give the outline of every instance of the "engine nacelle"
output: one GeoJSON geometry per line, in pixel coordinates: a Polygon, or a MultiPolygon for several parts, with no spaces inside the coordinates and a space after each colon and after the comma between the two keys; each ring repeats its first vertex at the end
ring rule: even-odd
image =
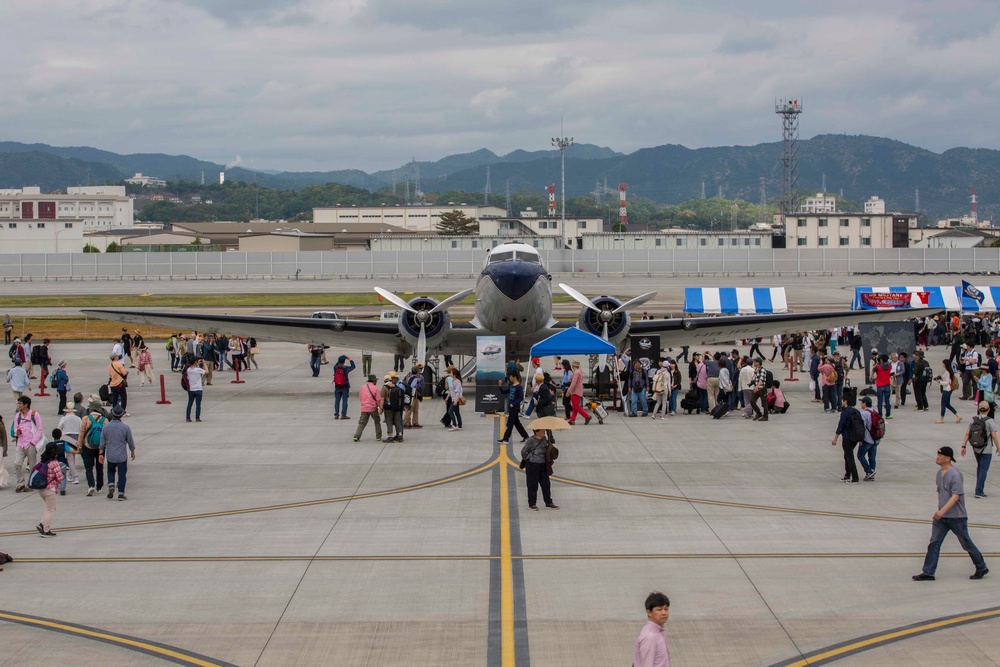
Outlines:
{"type": "Polygon", "coordinates": [[[398,324],[399,333],[408,343],[416,349],[421,326],[420,319],[425,317],[425,333],[428,349],[432,350],[442,343],[450,329],[450,316],[447,311],[431,314],[427,313],[439,304],[437,300],[427,297],[418,297],[408,302],[415,310],[423,312],[418,313],[402,310],[398,324]]]}
{"type": "Polygon", "coordinates": [[[599,337],[603,336],[605,321],[607,324],[609,342],[616,344],[626,336],[630,327],[631,318],[627,312],[613,313],[622,303],[616,299],[611,297],[602,296],[591,301],[603,312],[596,312],[586,307],[582,308],[578,321],[578,327],[599,337]]]}

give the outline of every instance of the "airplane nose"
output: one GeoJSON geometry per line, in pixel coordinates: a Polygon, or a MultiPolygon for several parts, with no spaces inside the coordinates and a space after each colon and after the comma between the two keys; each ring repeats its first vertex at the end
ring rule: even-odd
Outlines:
{"type": "Polygon", "coordinates": [[[545,270],[540,265],[517,262],[499,262],[492,265],[487,266],[484,272],[507,298],[516,301],[529,292],[541,276],[545,275],[545,270]]]}

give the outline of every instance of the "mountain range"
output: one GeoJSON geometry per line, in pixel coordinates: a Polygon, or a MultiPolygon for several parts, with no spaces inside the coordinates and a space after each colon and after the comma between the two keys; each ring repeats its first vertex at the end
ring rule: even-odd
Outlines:
{"type": "MultiPolygon", "coordinates": [[[[559,151],[517,151],[501,156],[486,149],[449,156],[433,162],[414,162],[370,174],[360,170],[317,172],[252,171],[238,166],[233,168],[183,155],[147,154],[122,155],[90,147],[63,147],[0,141],[0,188],[39,184],[46,192],[80,184],[114,182],[138,172],[171,180],[199,181],[203,172],[207,182],[214,182],[224,169],[228,180],[242,180],[277,189],[292,189],[332,182],[375,190],[397,184],[398,191],[419,172],[421,189],[426,192],[448,191],[483,192],[488,172],[493,192],[542,192],[547,185],[560,182],[559,151]]],[[[977,186],[980,219],[1000,219],[1000,150],[956,148],[939,153],[881,137],[825,134],[798,142],[800,192],[808,194],[825,189],[859,202],[878,195],[886,201],[888,210],[915,211],[918,195],[920,212],[930,219],[958,216],[969,211],[970,189],[977,186]]],[[[566,167],[567,197],[586,196],[609,186],[604,201],[616,202],[619,181],[627,183],[629,193],[668,205],[704,196],[759,202],[762,177],[768,201],[774,198],[780,189],[781,142],[754,145],[692,149],[679,145],[665,145],[623,154],[608,148],[579,143],[567,148],[566,167]]]]}

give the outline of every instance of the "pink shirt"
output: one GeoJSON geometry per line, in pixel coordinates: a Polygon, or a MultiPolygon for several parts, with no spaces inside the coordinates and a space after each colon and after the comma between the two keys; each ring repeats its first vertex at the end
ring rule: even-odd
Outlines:
{"type": "Polygon", "coordinates": [[[579,369],[575,369],[572,374],[568,389],[568,393],[571,395],[583,396],[583,372],[579,369]]]}
{"type": "Polygon", "coordinates": [[[664,628],[651,621],[648,621],[642,629],[636,639],[633,654],[633,667],[669,667],[670,663],[668,646],[665,634],[664,628]]]}
{"type": "Polygon", "coordinates": [[[359,389],[359,396],[361,412],[371,413],[376,412],[382,401],[379,389],[373,383],[367,382],[359,389]]]}
{"type": "Polygon", "coordinates": [[[64,478],[59,462],[56,460],[49,461],[46,469],[47,483],[47,489],[57,491],[59,488],[64,478]]]}
{"type": "Polygon", "coordinates": [[[19,410],[15,415],[12,424],[11,429],[15,436],[15,444],[22,449],[26,449],[30,446],[41,441],[43,436],[41,416],[33,410],[29,410],[28,415],[23,417],[19,410]],[[19,429],[21,435],[16,435],[19,429]]]}
{"type": "Polygon", "coordinates": [[[707,367],[703,362],[699,362],[696,368],[696,386],[701,389],[707,389],[707,367]]]}
{"type": "Polygon", "coordinates": [[[821,386],[831,386],[837,383],[832,383],[828,382],[827,377],[829,373],[835,370],[835,368],[832,364],[826,363],[828,364],[822,364],[818,367],[819,377],[821,381],[821,386]]]}

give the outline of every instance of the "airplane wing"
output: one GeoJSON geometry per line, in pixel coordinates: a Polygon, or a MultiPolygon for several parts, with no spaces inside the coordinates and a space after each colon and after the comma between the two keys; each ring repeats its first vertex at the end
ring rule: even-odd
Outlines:
{"type": "Polygon", "coordinates": [[[265,340],[319,344],[324,344],[333,347],[354,347],[407,355],[411,354],[411,346],[400,336],[397,322],[385,321],[244,315],[223,315],[204,313],[160,312],[120,310],[89,309],[81,311],[86,315],[102,319],[136,324],[161,326],[181,332],[193,330],[216,333],[229,333],[265,340]]]}
{"type": "Polygon", "coordinates": [[[663,346],[714,344],[759,337],[765,338],[780,334],[853,325],[862,322],[894,322],[939,312],[939,309],[919,308],[892,310],[850,311],[789,313],[759,315],[736,315],[726,316],[632,321],[628,335],[659,335],[663,346]]]}

